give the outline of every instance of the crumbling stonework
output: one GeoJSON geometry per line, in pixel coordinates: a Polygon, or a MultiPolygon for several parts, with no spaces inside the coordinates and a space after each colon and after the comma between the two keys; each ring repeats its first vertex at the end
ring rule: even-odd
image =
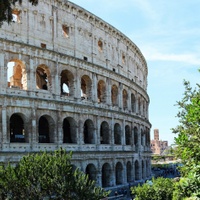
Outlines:
{"type": "Polygon", "coordinates": [[[147,92],[147,65],[145,59],[139,49],[132,41],[119,31],[93,14],[66,0],[41,0],[36,8],[25,0],[21,6],[17,5],[13,10],[14,22],[10,25],[4,24],[0,30],[0,128],[0,156],[1,162],[17,162],[21,157],[29,152],[36,152],[42,150],[52,151],[61,147],[73,152],[73,164],[88,174],[90,178],[96,181],[98,185],[107,188],[125,185],[134,181],[144,180],[151,176],[150,169],[150,131],[151,125],[148,119],[149,98],[147,92]]]}

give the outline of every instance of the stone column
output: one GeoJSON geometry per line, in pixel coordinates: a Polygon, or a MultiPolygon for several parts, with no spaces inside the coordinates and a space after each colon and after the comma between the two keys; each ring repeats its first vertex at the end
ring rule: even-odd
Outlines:
{"type": "Polygon", "coordinates": [[[121,130],[122,136],[122,145],[125,146],[126,144],[126,143],[125,140],[126,142],[125,136],[126,138],[125,131],[125,119],[123,119],[122,124],[121,130]]]}
{"type": "Polygon", "coordinates": [[[58,57],[55,63],[56,67],[56,71],[54,77],[54,83],[55,83],[52,93],[56,95],[56,96],[60,96],[61,91],[60,86],[60,80],[61,78],[59,72],[59,68],[58,57]]]}
{"type": "Polygon", "coordinates": [[[60,110],[56,113],[58,113],[57,116],[57,122],[58,120],[57,125],[57,144],[60,145],[63,143],[63,132],[62,127],[63,123],[62,118],[62,114],[60,110]]]}
{"type": "Polygon", "coordinates": [[[31,58],[30,57],[29,64],[30,69],[29,72],[30,70],[29,75],[29,80],[27,84],[28,90],[33,91],[37,90],[36,89],[36,72],[37,66],[34,66],[35,63],[34,60],[31,58]]]}
{"type": "Polygon", "coordinates": [[[101,124],[100,126],[100,120],[99,116],[96,116],[96,145],[100,145],[101,144],[100,135],[100,128],[101,124]]]}
{"type": "Polygon", "coordinates": [[[92,74],[93,79],[92,90],[92,100],[93,102],[97,102],[97,78],[95,73],[92,74]]]}
{"type": "Polygon", "coordinates": [[[107,84],[106,89],[106,95],[107,99],[106,97],[106,102],[110,107],[112,105],[111,98],[111,82],[110,78],[107,78],[106,81],[106,86],[107,84]]]}
{"type": "Polygon", "coordinates": [[[121,110],[123,107],[123,96],[122,91],[123,87],[122,89],[123,86],[122,83],[119,83],[119,89],[118,98],[119,96],[118,101],[118,105],[121,110]]]}
{"type": "Polygon", "coordinates": [[[80,101],[81,99],[81,78],[79,72],[80,69],[78,68],[77,67],[76,71],[75,84],[74,82],[75,87],[74,92],[75,90],[75,94],[74,95],[76,100],[77,98],[77,101],[80,101]]]}
{"type": "Polygon", "coordinates": [[[31,121],[32,128],[31,126],[31,131],[30,135],[31,133],[30,139],[31,137],[31,146],[35,146],[33,145],[39,142],[39,138],[37,126],[38,125],[37,122],[36,114],[37,110],[35,107],[35,106],[34,102],[31,109],[31,117],[32,123],[31,121]]]}
{"type": "Polygon", "coordinates": [[[132,111],[131,102],[131,90],[132,89],[128,88],[128,100],[127,105],[128,103],[127,107],[128,105],[128,110],[131,111],[132,111]]]}
{"type": "Polygon", "coordinates": [[[7,106],[2,106],[2,143],[4,144],[9,143],[10,135],[8,137],[8,129],[9,127],[7,123],[7,106]]]}
{"type": "Polygon", "coordinates": [[[0,91],[4,90],[3,89],[4,87],[4,89],[8,87],[7,74],[7,69],[8,69],[4,54],[2,53],[0,53],[0,82],[1,88],[0,86],[0,91]]]}
{"type": "Polygon", "coordinates": [[[124,158],[123,167],[124,170],[123,171],[123,184],[127,184],[127,170],[126,161],[124,158]]]}
{"type": "Polygon", "coordinates": [[[111,121],[110,125],[111,124],[110,130],[111,136],[111,144],[114,145],[114,118],[112,117],[111,121]]]}

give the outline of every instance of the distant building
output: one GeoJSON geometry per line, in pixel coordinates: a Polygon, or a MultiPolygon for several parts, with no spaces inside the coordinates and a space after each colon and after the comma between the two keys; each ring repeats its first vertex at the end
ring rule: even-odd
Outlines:
{"type": "Polygon", "coordinates": [[[155,139],[151,140],[151,149],[153,154],[157,154],[160,155],[162,154],[164,150],[168,148],[168,141],[165,141],[159,140],[159,129],[154,129],[154,138],[155,139]]]}

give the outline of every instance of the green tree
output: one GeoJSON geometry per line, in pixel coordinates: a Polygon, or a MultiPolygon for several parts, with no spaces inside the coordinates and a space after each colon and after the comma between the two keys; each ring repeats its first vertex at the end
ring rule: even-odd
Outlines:
{"type": "MultiPolygon", "coordinates": [[[[15,3],[19,2],[17,3],[21,4],[22,2],[22,0],[0,0],[0,26],[4,23],[2,22],[6,22],[8,23],[12,22],[13,17],[12,14],[12,6],[16,4],[15,3]]],[[[30,3],[32,3],[32,5],[36,5],[38,4],[38,0],[29,0],[30,3]]]]}
{"type": "Polygon", "coordinates": [[[179,135],[174,139],[177,145],[177,149],[176,151],[177,157],[181,158],[183,165],[180,170],[181,170],[181,178],[180,182],[176,186],[176,199],[182,199],[186,197],[195,197],[200,198],[200,139],[200,85],[196,83],[196,87],[197,88],[193,89],[188,81],[184,81],[185,91],[182,100],[178,102],[178,105],[180,110],[177,115],[180,124],[175,128],[173,130],[174,134],[175,133],[179,135]]]}
{"type": "Polygon", "coordinates": [[[174,179],[165,178],[159,177],[161,178],[153,179],[152,182],[148,182],[140,186],[132,187],[131,189],[132,193],[135,197],[135,200],[172,200],[174,183],[173,180],[174,179]]]}
{"type": "Polygon", "coordinates": [[[23,199],[30,200],[43,200],[44,198],[62,200],[99,200],[104,197],[105,197],[109,194],[101,188],[95,186],[95,182],[90,180],[87,175],[86,175],[78,169],[74,169],[71,163],[71,158],[72,154],[68,154],[65,150],[61,149],[54,152],[49,153],[45,152],[34,154],[30,154],[22,158],[19,163],[15,167],[10,165],[6,166],[3,165],[0,169],[0,191],[1,199],[6,199],[19,200],[23,199]]]}

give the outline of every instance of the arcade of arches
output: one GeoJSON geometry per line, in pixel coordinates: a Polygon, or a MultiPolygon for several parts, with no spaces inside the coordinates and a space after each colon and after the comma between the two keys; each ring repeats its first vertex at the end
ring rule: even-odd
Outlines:
{"type": "MultiPolygon", "coordinates": [[[[80,111],[76,113],[67,111],[63,111],[59,108],[51,108],[51,103],[45,103],[45,110],[40,103],[37,109],[22,108],[7,108],[6,125],[4,129],[3,142],[16,150],[22,151],[23,148],[28,151],[34,151],[37,145],[37,150],[57,148],[62,145],[65,148],[73,151],[75,156],[74,165],[80,168],[88,174],[90,179],[96,181],[97,185],[104,187],[112,187],[126,184],[134,181],[145,180],[151,176],[150,165],[150,130],[148,122],[148,99],[134,89],[130,88],[115,80],[86,72],[80,73],[78,78],[73,69],[68,66],[56,75],[44,64],[37,66],[35,71],[27,71],[25,63],[20,60],[14,59],[9,61],[7,68],[7,83],[6,87],[11,91],[34,91],[38,96],[47,92],[58,95],[62,101],[67,99],[72,100],[79,99],[82,104],[86,102],[96,103],[95,106],[104,105],[109,105],[110,112],[120,107],[119,115],[101,114],[101,116],[89,114],[82,114],[80,111]],[[94,156],[85,162],[77,158],[80,152],[87,152],[95,153],[96,157],[94,156]],[[124,118],[122,114],[128,112],[130,116],[124,118]],[[121,156],[117,156],[119,151],[121,156]]],[[[32,104],[30,99],[29,105],[32,104]]],[[[4,108],[1,112],[4,113],[4,108]]]]}

